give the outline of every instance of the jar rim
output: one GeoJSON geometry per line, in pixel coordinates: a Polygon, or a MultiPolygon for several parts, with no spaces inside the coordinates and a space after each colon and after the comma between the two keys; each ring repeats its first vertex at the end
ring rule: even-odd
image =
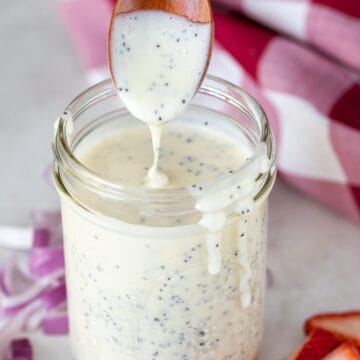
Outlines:
{"type": "MultiPolygon", "coordinates": [[[[62,167],[81,183],[87,187],[103,196],[117,200],[128,201],[134,199],[152,202],[158,202],[162,204],[170,204],[175,201],[179,202],[189,200],[193,197],[186,187],[159,189],[152,189],[127,185],[105,179],[89,169],[75,156],[68,140],[73,127],[73,121],[95,103],[116,93],[109,78],[81,92],[67,107],[55,126],[55,136],[53,144],[53,150],[55,158],[54,165],[54,175],[57,181],[61,180],[58,169],[62,167]],[[84,102],[90,93],[95,94],[91,98],[84,102]]],[[[275,140],[267,116],[259,103],[248,93],[237,86],[221,78],[207,74],[204,81],[197,92],[213,95],[229,103],[254,120],[259,132],[259,138],[252,154],[248,159],[237,171],[205,184],[208,191],[212,191],[212,186],[220,186],[239,176],[252,166],[265,143],[269,165],[268,171],[263,174],[258,192],[255,199],[259,198],[270,190],[275,178],[275,140]],[[229,94],[204,83],[206,80],[226,87],[246,101],[248,108],[233,96],[229,94]]]]}

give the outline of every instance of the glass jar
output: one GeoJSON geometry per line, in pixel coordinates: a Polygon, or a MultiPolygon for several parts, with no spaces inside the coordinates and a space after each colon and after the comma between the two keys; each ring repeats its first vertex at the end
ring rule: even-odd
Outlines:
{"type": "Polygon", "coordinates": [[[186,113],[178,122],[201,122],[210,117],[209,125],[251,145],[253,154],[238,172],[224,177],[207,187],[209,193],[220,192],[236,184],[259,159],[261,153],[266,159],[258,175],[247,185],[248,191],[254,201],[252,210],[236,210],[232,202],[225,204],[226,224],[221,234],[222,265],[219,273],[213,276],[208,272],[207,261],[206,231],[199,223],[202,217],[193,193],[186,188],[158,190],[132,187],[110,182],[87,169],[78,159],[82,149],[111,131],[120,131],[125,127],[146,125],[131,118],[108,80],[85,91],[70,104],[57,124],[54,143],[54,179],[61,201],[65,252],[71,344],[76,360],[90,360],[207,359],[255,359],[261,339],[264,301],[267,212],[267,199],[275,178],[274,139],[266,117],[258,103],[244,91],[223,80],[208,75],[186,113]],[[248,295],[242,293],[246,286],[248,295]]]}

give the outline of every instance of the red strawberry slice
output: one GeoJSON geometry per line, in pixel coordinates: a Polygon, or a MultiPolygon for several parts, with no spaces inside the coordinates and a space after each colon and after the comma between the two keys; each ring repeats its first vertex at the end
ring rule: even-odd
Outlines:
{"type": "Polygon", "coordinates": [[[333,351],[324,358],[324,360],[360,360],[360,355],[358,351],[355,346],[349,343],[343,343],[333,351]]]}
{"type": "Polygon", "coordinates": [[[287,360],[321,360],[339,345],[338,339],[332,334],[327,331],[320,329],[315,329],[306,339],[299,349],[292,355],[287,360]]]}
{"type": "Polygon", "coordinates": [[[360,348],[360,311],[358,312],[337,313],[327,314],[323,314],[315,316],[306,321],[305,326],[305,331],[307,335],[315,329],[322,329],[328,331],[332,333],[341,341],[346,341],[351,343],[360,348]]]}

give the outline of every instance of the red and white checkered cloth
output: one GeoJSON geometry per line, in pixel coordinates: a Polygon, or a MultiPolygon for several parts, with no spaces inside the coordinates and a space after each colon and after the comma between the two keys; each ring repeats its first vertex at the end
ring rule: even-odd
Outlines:
{"type": "Polygon", "coordinates": [[[230,8],[239,10],[251,18],[260,22],[275,30],[289,35],[310,44],[336,59],[360,71],[360,0],[218,0],[218,2],[223,4],[230,8]]]}
{"type": "MultiPolygon", "coordinates": [[[[308,42],[339,60],[335,61],[306,44],[302,44],[249,21],[237,15],[215,11],[216,42],[209,72],[222,77],[242,87],[251,93],[265,108],[277,138],[278,148],[277,160],[281,176],[293,185],[343,213],[356,222],[360,221],[360,72],[360,0],[222,0],[222,2],[241,9],[248,14],[274,28],[308,42]]],[[[62,0],[60,11],[86,67],[90,81],[96,81],[108,76],[106,46],[108,27],[113,5],[113,0],[62,0]]]]}

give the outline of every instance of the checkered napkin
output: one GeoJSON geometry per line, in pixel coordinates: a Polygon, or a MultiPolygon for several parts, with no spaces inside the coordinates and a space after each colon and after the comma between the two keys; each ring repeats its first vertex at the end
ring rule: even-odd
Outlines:
{"type": "Polygon", "coordinates": [[[323,52],[337,60],[357,70],[360,70],[360,0],[219,0],[217,1],[229,8],[238,10],[255,20],[277,31],[291,36],[312,45],[323,52]]]}
{"type": "MultiPolygon", "coordinates": [[[[360,0],[221,0],[222,4],[238,9],[255,19],[272,28],[292,36],[291,38],[252,22],[239,15],[219,10],[215,11],[216,40],[209,72],[222,77],[246,89],[261,103],[267,113],[277,139],[277,158],[280,175],[293,185],[346,215],[356,222],[360,222],[360,0]],[[299,43],[295,38],[306,41],[299,43]]],[[[86,68],[89,81],[94,82],[108,77],[107,67],[106,42],[108,27],[113,5],[113,0],[61,0],[60,12],[86,68]]]]}

